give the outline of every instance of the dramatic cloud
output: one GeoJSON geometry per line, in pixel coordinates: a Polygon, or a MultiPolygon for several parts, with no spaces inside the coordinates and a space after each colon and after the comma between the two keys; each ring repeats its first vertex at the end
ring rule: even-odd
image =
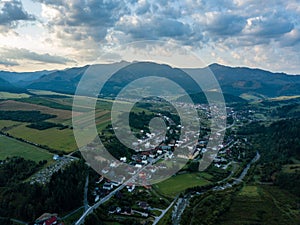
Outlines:
{"type": "MultiPolygon", "coordinates": [[[[54,52],[60,55],[70,57],[82,65],[102,56],[107,48],[131,42],[143,40],[161,40],[173,42],[190,47],[196,51],[201,51],[209,62],[226,62],[232,65],[268,66],[264,69],[280,68],[279,62],[285,65],[281,68],[292,68],[296,71],[295,61],[284,60],[292,55],[299,55],[300,47],[300,11],[299,0],[275,0],[271,2],[259,0],[144,0],[50,0],[21,0],[22,2],[14,0],[0,2],[0,26],[12,28],[19,32],[17,24],[21,21],[30,21],[36,18],[36,22],[32,25],[31,32],[35,25],[41,32],[31,39],[33,43],[39,37],[39,42],[47,46],[42,52],[49,52],[50,55],[25,57],[34,61],[39,60],[50,64],[52,60],[70,65],[74,65],[70,61],[61,59],[57,61],[50,59],[54,52]],[[40,6],[40,12],[30,11],[28,6],[27,13],[21,5],[31,1],[40,6]],[[267,60],[266,64],[260,63],[260,60],[267,60]],[[260,53],[265,57],[259,57],[260,53]]],[[[5,46],[14,47],[20,49],[27,47],[19,44],[15,45],[6,40],[5,46]]],[[[24,29],[21,31],[30,39],[31,34],[24,29]]],[[[41,47],[31,52],[38,52],[41,47]]]]}
{"type": "Polygon", "coordinates": [[[79,41],[89,39],[89,38],[95,41],[100,41],[104,39],[107,34],[108,29],[114,26],[115,22],[126,12],[128,12],[125,5],[120,1],[113,0],[109,1],[103,0],[93,0],[85,1],[87,0],[65,1],[55,1],[39,0],[43,5],[44,14],[48,20],[47,26],[54,32],[56,32],[59,38],[71,38],[75,41],[79,41]]]}
{"type": "Polygon", "coordinates": [[[123,16],[120,20],[116,25],[115,29],[131,35],[135,39],[157,39],[165,37],[173,38],[177,38],[181,36],[185,36],[186,38],[191,34],[191,30],[188,24],[185,24],[179,21],[173,19],[153,17],[146,20],[143,20],[135,16],[123,16]]]}
{"type": "Polygon", "coordinates": [[[2,27],[2,29],[7,28],[12,28],[16,27],[19,21],[30,21],[35,20],[34,16],[29,14],[23,9],[22,4],[19,0],[4,0],[0,2],[0,27],[2,27]]]}
{"type": "MultiPolygon", "coordinates": [[[[30,51],[26,49],[3,49],[0,51],[7,59],[14,60],[18,60],[18,59],[35,61],[40,62],[51,64],[65,64],[69,62],[74,62],[74,60],[72,60],[59,56],[54,56],[47,53],[45,54],[40,54],[30,51]]],[[[14,65],[8,63],[17,63],[9,60],[5,61],[6,65],[14,65]]],[[[17,65],[19,64],[14,64],[17,65]]]]}
{"type": "Polygon", "coordinates": [[[253,18],[249,18],[247,21],[247,25],[244,30],[245,34],[256,35],[254,36],[263,37],[275,37],[289,32],[294,28],[294,24],[286,17],[277,13],[269,16],[268,15],[264,16],[261,16],[253,18]]]}
{"type": "MultiPolygon", "coordinates": [[[[55,32],[60,39],[71,39],[74,41],[84,41],[88,40],[100,43],[106,43],[108,36],[115,34],[126,41],[138,39],[163,39],[167,38],[177,40],[190,45],[199,45],[192,41],[200,41],[205,42],[209,40],[215,41],[240,37],[242,45],[246,38],[253,39],[254,36],[260,39],[267,39],[272,38],[277,39],[281,36],[292,31],[295,27],[296,19],[291,4],[284,3],[284,1],[278,1],[275,10],[273,4],[264,3],[256,0],[248,1],[231,0],[214,2],[208,1],[192,1],[188,0],[182,1],[147,1],[143,0],[133,1],[112,1],[98,0],[87,1],[83,0],[67,1],[37,0],[44,5],[44,14],[48,18],[47,25],[51,31],[55,32]]],[[[254,40],[254,43],[266,42],[262,40],[258,41],[254,40]]]]}
{"type": "Polygon", "coordinates": [[[246,19],[241,16],[237,15],[234,14],[229,12],[227,13],[218,12],[214,11],[215,12],[208,12],[202,15],[198,15],[198,21],[196,21],[202,28],[204,32],[208,32],[210,36],[211,35],[221,35],[221,36],[225,35],[229,35],[231,36],[239,34],[242,31],[246,24],[246,19]]]}

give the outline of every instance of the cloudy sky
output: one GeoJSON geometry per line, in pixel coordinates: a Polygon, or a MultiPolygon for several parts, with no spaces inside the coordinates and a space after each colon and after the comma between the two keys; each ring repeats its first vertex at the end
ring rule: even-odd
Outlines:
{"type": "Polygon", "coordinates": [[[255,0],[150,0],[67,0],[0,0],[0,70],[21,71],[29,71],[47,69],[57,69],[88,64],[102,56],[107,49],[135,41],[152,40],[171,42],[192,49],[197,53],[206,64],[217,62],[226,65],[256,67],[276,71],[282,71],[294,74],[300,74],[300,0],[275,0],[271,1],[255,0]]]}

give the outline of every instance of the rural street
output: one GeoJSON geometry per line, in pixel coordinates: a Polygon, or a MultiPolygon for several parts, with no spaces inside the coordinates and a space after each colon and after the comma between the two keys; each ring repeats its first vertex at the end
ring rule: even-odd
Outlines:
{"type": "Polygon", "coordinates": [[[113,191],[104,197],[92,206],[88,207],[87,209],[80,218],[75,224],[75,225],[79,225],[84,223],[84,220],[85,218],[102,204],[109,200],[110,198],[114,196],[114,194],[121,190],[129,183],[134,182],[135,179],[139,174],[141,172],[147,168],[155,163],[163,157],[163,155],[161,155],[151,163],[148,164],[148,165],[137,171],[137,173],[113,191]]]}
{"type": "Polygon", "coordinates": [[[177,199],[178,198],[175,198],[168,207],[164,210],[162,212],[160,216],[156,217],[154,223],[153,221],[153,225],[156,225],[160,220],[167,212],[173,205],[177,199]]]}
{"type": "MultiPolygon", "coordinates": [[[[232,185],[235,185],[241,183],[247,174],[249,169],[250,169],[251,165],[258,161],[260,159],[260,155],[258,151],[256,155],[249,163],[248,163],[241,174],[238,179],[234,180],[234,181],[231,185],[229,182],[223,185],[216,186],[209,190],[216,191],[221,191],[232,187],[232,185]]],[[[174,213],[172,222],[176,225],[180,223],[181,216],[190,199],[193,196],[187,196],[187,201],[185,201],[185,204],[181,205],[181,209],[177,209],[177,210],[172,213],[174,213]]],[[[206,191],[205,192],[201,192],[197,195],[199,195],[203,194],[208,191],[206,191]]]]}

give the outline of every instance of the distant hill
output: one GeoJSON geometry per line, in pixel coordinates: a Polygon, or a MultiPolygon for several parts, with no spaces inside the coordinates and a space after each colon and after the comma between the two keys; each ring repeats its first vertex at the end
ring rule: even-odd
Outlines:
{"type": "Polygon", "coordinates": [[[84,73],[88,66],[83,67],[73,68],[72,68],[60,71],[56,71],[42,76],[35,80],[29,83],[26,87],[29,89],[46,90],[70,94],[74,94],[79,81],[84,73]]]}
{"type": "MultiPolygon", "coordinates": [[[[247,94],[257,96],[275,97],[285,95],[300,95],[300,76],[292,75],[288,75],[284,73],[274,73],[259,69],[252,69],[244,67],[238,67],[234,68],[217,64],[212,64],[207,68],[191,69],[183,69],[173,68],[167,65],[148,62],[138,62],[134,63],[122,62],[124,67],[113,75],[103,88],[102,93],[105,96],[114,96],[124,87],[132,81],[136,79],[152,75],[156,75],[162,77],[169,78],[181,85],[188,93],[198,93],[204,91],[213,90],[212,84],[203,84],[208,88],[200,91],[196,84],[186,73],[201,77],[205,82],[208,68],[213,72],[216,78],[219,82],[223,92],[235,96],[239,96],[243,94],[247,94]]],[[[89,67],[85,66],[56,71],[42,71],[31,73],[12,73],[0,71],[0,78],[8,81],[15,86],[22,87],[29,89],[39,89],[71,94],[74,94],[77,86],[82,76],[89,67]]],[[[108,68],[112,68],[119,63],[113,64],[104,64],[94,65],[99,71],[99,77],[101,77],[101,72],[108,68]]],[[[151,88],[151,84],[161,87],[162,93],[166,88],[165,82],[157,82],[152,84],[149,80],[149,87],[144,87],[145,90],[151,88]]]]}
{"type": "MultiPolygon", "coordinates": [[[[190,94],[189,96],[194,103],[197,104],[207,104],[208,102],[206,96],[204,92],[202,92],[198,93],[190,94]]],[[[230,103],[247,103],[247,101],[240,97],[229,94],[223,93],[224,99],[227,104],[230,103]]],[[[211,92],[207,92],[213,101],[218,101],[219,95],[218,93],[210,91],[211,92]]],[[[182,96],[176,99],[177,102],[186,102],[187,100],[187,96],[185,95],[186,96],[182,96]]]]}
{"type": "Polygon", "coordinates": [[[127,85],[136,80],[142,78],[146,78],[150,76],[155,76],[155,79],[151,78],[147,78],[147,83],[143,83],[142,87],[137,84],[135,88],[141,88],[143,92],[155,94],[159,95],[171,93],[172,94],[176,94],[181,91],[177,89],[169,89],[169,83],[165,82],[163,79],[171,80],[178,85],[182,87],[182,89],[189,93],[197,92],[201,91],[194,80],[187,74],[182,70],[177,68],[173,68],[167,65],[162,64],[158,64],[150,62],[137,62],[129,65],[123,68],[114,74],[108,81],[105,85],[102,92],[103,95],[117,95],[119,91],[127,85]]]}
{"type": "Polygon", "coordinates": [[[21,93],[27,93],[27,90],[23,88],[17,87],[13,85],[7,81],[1,78],[0,79],[0,91],[3,92],[21,93]]]}
{"type": "Polygon", "coordinates": [[[213,64],[209,66],[209,67],[214,74],[221,85],[222,89],[225,93],[229,93],[235,95],[240,95],[244,93],[249,93],[260,94],[264,95],[268,97],[272,97],[286,95],[299,95],[300,91],[300,76],[290,75],[283,73],[274,73],[267,71],[259,69],[253,69],[242,67],[238,67],[234,68],[217,64],[213,64]]]}
{"type": "MultiPolygon", "coordinates": [[[[166,78],[171,79],[175,82],[183,86],[184,90],[191,92],[199,90],[195,82],[184,72],[180,69],[173,68],[167,65],[163,65],[149,62],[143,62],[135,63],[131,64],[122,62],[125,66],[120,70],[111,76],[111,77],[104,86],[102,90],[101,94],[105,96],[116,96],[119,92],[124,87],[128,84],[137,79],[146,77],[151,76],[157,76],[166,78]]],[[[73,68],[61,71],[57,71],[43,76],[36,80],[35,80],[28,85],[27,88],[32,89],[40,89],[71,94],[75,93],[78,83],[83,75],[87,71],[88,66],[83,67],[73,68]]],[[[108,66],[112,68],[116,66],[116,64],[112,64],[108,65],[94,65],[99,71],[99,76],[101,76],[101,71],[107,69],[108,66]]],[[[160,84],[160,91],[164,91],[167,85],[162,82],[160,84]]],[[[152,84],[153,85],[157,86],[157,81],[152,82],[150,80],[147,84],[150,88],[152,84]]]]}
{"type": "Polygon", "coordinates": [[[19,86],[25,86],[30,82],[39,79],[41,76],[49,74],[54,72],[55,71],[51,71],[43,70],[45,71],[29,72],[16,72],[0,71],[0,78],[1,78],[11,83],[12,84],[19,86]]]}

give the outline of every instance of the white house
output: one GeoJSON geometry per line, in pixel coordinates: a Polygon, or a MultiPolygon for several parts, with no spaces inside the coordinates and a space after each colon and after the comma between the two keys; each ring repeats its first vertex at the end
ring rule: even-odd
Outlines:
{"type": "Polygon", "coordinates": [[[127,159],[126,157],[122,157],[121,156],[120,161],[126,163],[127,159]]]}

